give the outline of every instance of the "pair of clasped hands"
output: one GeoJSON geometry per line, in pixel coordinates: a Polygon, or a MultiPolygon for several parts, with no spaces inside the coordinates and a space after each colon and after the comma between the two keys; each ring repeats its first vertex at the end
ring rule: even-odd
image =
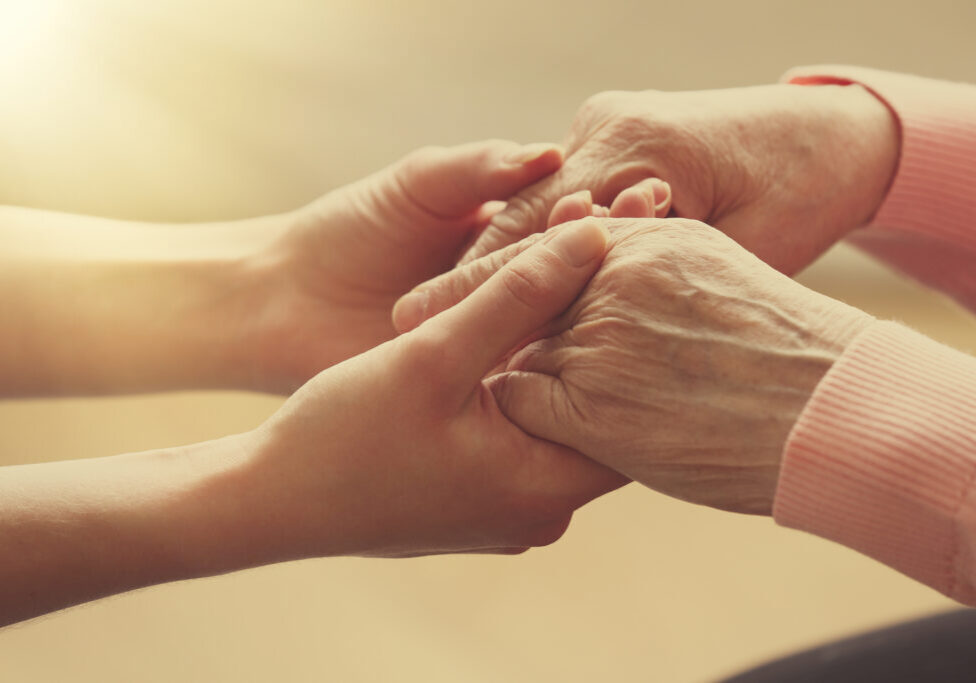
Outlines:
{"type": "Polygon", "coordinates": [[[773,86],[695,93],[603,93],[580,109],[564,147],[494,141],[420,150],[373,176],[332,193],[288,216],[288,226],[254,261],[254,268],[277,274],[285,294],[262,312],[274,334],[265,336],[260,388],[295,392],[272,418],[248,435],[249,475],[289,547],[283,557],[335,555],[400,556],[457,552],[515,553],[559,539],[579,506],[632,480],[678,498],[738,512],[770,514],[784,441],[815,386],[870,316],[805,288],[788,278],[874,214],[894,173],[899,145],[895,124],[884,105],[858,86],[773,86]]]}

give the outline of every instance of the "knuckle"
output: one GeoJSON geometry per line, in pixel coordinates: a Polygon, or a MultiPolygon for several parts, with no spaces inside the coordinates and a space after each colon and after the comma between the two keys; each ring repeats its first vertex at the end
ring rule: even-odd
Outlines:
{"type": "Polygon", "coordinates": [[[517,143],[503,138],[489,138],[477,143],[479,152],[478,157],[482,163],[487,164],[494,161],[499,154],[516,150],[521,146],[517,143]]]}
{"type": "Polygon", "coordinates": [[[440,312],[462,301],[519,254],[541,239],[540,234],[530,236],[520,241],[460,265],[454,270],[440,277],[428,290],[429,302],[429,311],[440,312]]]}
{"type": "Polygon", "coordinates": [[[542,218],[548,215],[546,198],[536,196],[524,197],[518,196],[509,200],[505,208],[493,216],[490,224],[467,253],[460,260],[460,265],[467,265],[538,232],[544,225],[542,218]]]}
{"type": "Polygon", "coordinates": [[[683,240],[689,245],[685,248],[701,252],[714,251],[724,252],[738,248],[734,241],[718,229],[701,221],[689,219],[671,219],[665,225],[669,235],[673,236],[675,240],[683,240]]]}
{"type": "Polygon", "coordinates": [[[698,236],[710,236],[716,232],[713,227],[699,220],[691,219],[670,219],[664,224],[668,229],[698,236]]]}
{"type": "Polygon", "coordinates": [[[427,297],[426,307],[424,313],[424,321],[450,308],[461,301],[467,294],[459,273],[445,276],[440,280],[422,288],[427,297]]]}
{"type": "Polygon", "coordinates": [[[505,208],[492,219],[492,224],[497,230],[510,237],[521,237],[535,232],[539,216],[547,214],[548,202],[546,197],[536,193],[519,195],[510,199],[505,208]]]}
{"type": "Polygon", "coordinates": [[[448,148],[430,145],[416,149],[410,152],[398,162],[389,167],[386,172],[394,184],[394,190],[404,192],[416,203],[417,207],[427,211],[426,207],[412,194],[418,185],[423,185],[425,180],[429,178],[438,171],[438,167],[444,160],[448,148]]]}
{"type": "Polygon", "coordinates": [[[397,338],[398,342],[404,344],[403,353],[405,361],[403,367],[409,368],[424,376],[437,372],[443,365],[445,350],[450,348],[449,340],[443,331],[432,326],[422,326],[409,334],[397,338]]]}
{"type": "Polygon", "coordinates": [[[428,314],[437,314],[460,302],[476,288],[477,284],[474,270],[478,260],[462,267],[457,268],[442,275],[433,283],[428,291],[428,314]]]}
{"type": "Polygon", "coordinates": [[[447,147],[432,145],[426,145],[410,152],[402,159],[401,164],[405,172],[415,171],[418,169],[425,168],[440,160],[447,151],[447,147]]]}
{"type": "Polygon", "coordinates": [[[526,308],[535,309],[542,302],[546,301],[551,288],[543,272],[542,264],[539,258],[527,258],[509,268],[503,269],[500,273],[501,282],[511,299],[526,308]]]}
{"type": "Polygon", "coordinates": [[[593,95],[586,99],[580,107],[570,127],[569,144],[570,149],[576,149],[583,145],[584,141],[600,130],[617,115],[626,97],[626,93],[618,91],[605,91],[593,95]]]}
{"type": "Polygon", "coordinates": [[[583,103],[580,109],[580,118],[601,118],[616,110],[627,94],[623,91],[618,91],[613,90],[599,92],[587,98],[583,103]]]}
{"type": "Polygon", "coordinates": [[[538,243],[548,241],[552,236],[548,233],[533,233],[525,237],[519,241],[506,247],[502,250],[493,253],[491,256],[497,260],[494,270],[500,269],[506,263],[525,252],[538,243]]]}

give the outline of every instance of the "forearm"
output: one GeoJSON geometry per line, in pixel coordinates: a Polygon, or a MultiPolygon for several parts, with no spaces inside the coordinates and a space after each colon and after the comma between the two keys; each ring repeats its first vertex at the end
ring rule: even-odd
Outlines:
{"type": "Polygon", "coordinates": [[[255,463],[250,433],[186,447],[103,458],[0,468],[0,623],[7,624],[105,596],[164,582],[211,575],[289,558],[281,546],[281,535],[269,527],[276,514],[262,498],[260,483],[252,474],[255,463]]]}
{"type": "Polygon", "coordinates": [[[133,223],[5,207],[0,208],[0,329],[0,395],[13,396],[130,392],[187,388],[250,388],[255,384],[248,340],[255,334],[253,308],[262,295],[262,268],[256,255],[276,233],[281,218],[272,217],[232,223],[176,226],[133,223]]]}

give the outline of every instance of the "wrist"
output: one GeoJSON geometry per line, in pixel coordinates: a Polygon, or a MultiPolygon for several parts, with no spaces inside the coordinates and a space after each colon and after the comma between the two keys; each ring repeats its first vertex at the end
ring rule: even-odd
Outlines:
{"type": "Polygon", "coordinates": [[[871,222],[881,206],[897,172],[900,153],[901,136],[897,117],[881,99],[861,85],[841,81],[805,80],[793,79],[792,84],[819,86],[801,88],[810,109],[809,125],[818,130],[824,171],[829,175],[819,189],[825,193],[820,199],[830,205],[831,221],[839,230],[838,239],[871,222]]]}
{"type": "Polygon", "coordinates": [[[251,448],[247,434],[190,446],[109,457],[8,467],[0,482],[0,542],[8,551],[0,562],[0,626],[90,600],[151,585],[240,569],[275,560],[254,518],[263,510],[256,510],[250,495],[251,448]]]}
{"type": "Polygon", "coordinates": [[[852,84],[840,88],[851,129],[857,133],[861,143],[856,151],[860,159],[858,178],[863,178],[863,185],[857,186],[860,190],[855,197],[853,214],[856,227],[862,227],[872,221],[884,200],[897,172],[901,143],[898,121],[895,115],[881,99],[861,85],[852,84]]]}
{"type": "MultiPolygon", "coordinates": [[[[275,415],[243,437],[242,446],[246,454],[247,466],[241,470],[243,476],[235,483],[234,500],[241,502],[238,527],[247,530],[250,545],[257,553],[243,559],[262,564],[310,558],[354,554],[359,549],[356,528],[368,518],[371,511],[359,506],[364,494],[361,485],[344,478],[331,460],[332,454],[348,452],[349,448],[342,437],[348,430],[337,428],[328,412],[318,415],[314,431],[329,438],[314,440],[318,445],[310,446],[308,427],[294,424],[303,403],[322,401],[305,393],[314,390],[314,383],[309,383],[292,396],[275,415]]],[[[368,457],[363,442],[354,445],[355,457],[368,457]]]]}
{"type": "Polygon", "coordinates": [[[260,429],[215,440],[162,452],[165,467],[180,484],[160,516],[161,532],[156,534],[160,547],[169,548],[171,568],[175,579],[208,576],[293,559],[300,556],[282,521],[281,511],[287,508],[288,500],[274,496],[261,460],[265,445],[260,429]]]}
{"type": "Polygon", "coordinates": [[[257,391],[280,391],[280,373],[274,361],[281,356],[280,349],[268,340],[273,338],[283,311],[290,311],[290,301],[294,291],[289,274],[292,265],[279,239],[293,226],[293,214],[287,213],[238,221],[171,228],[178,231],[168,239],[169,245],[157,261],[140,265],[156,283],[169,282],[167,303],[172,304],[172,314],[162,327],[155,322],[157,347],[165,340],[165,350],[160,350],[155,366],[166,369],[173,388],[230,389],[257,391]]]}
{"type": "MultiPolygon", "coordinates": [[[[777,425],[765,451],[769,458],[767,463],[769,476],[764,480],[762,514],[771,514],[785,451],[789,437],[820,384],[857,336],[870,326],[875,320],[872,316],[858,309],[805,288],[799,288],[797,297],[785,306],[794,320],[802,321],[802,351],[785,354],[786,363],[782,365],[771,355],[766,377],[778,388],[775,401],[767,405],[768,423],[777,425]]],[[[787,348],[798,341],[793,338],[787,348]]]]}
{"type": "Polygon", "coordinates": [[[227,372],[236,387],[286,395],[292,393],[329,363],[311,364],[304,347],[312,345],[325,355],[335,336],[328,334],[330,307],[322,304],[332,292],[330,283],[323,278],[321,268],[309,268],[309,262],[318,263],[308,252],[319,253],[318,245],[309,248],[308,234],[314,234],[322,219],[317,212],[317,204],[268,219],[274,222],[267,239],[257,248],[228,263],[227,268],[241,295],[228,310],[232,332],[226,356],[234,366],[227,372]]]}

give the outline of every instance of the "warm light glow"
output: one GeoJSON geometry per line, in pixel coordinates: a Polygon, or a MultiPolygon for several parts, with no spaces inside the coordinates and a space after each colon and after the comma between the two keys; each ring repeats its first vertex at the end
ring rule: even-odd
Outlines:
{"type": "Polygon", "coordinates": [[[67,5],[61,0],[0,0],[0,65],[6,68],[17,67],[23,68],[40,51],[51,47],[59,17],[67,5]]]}

